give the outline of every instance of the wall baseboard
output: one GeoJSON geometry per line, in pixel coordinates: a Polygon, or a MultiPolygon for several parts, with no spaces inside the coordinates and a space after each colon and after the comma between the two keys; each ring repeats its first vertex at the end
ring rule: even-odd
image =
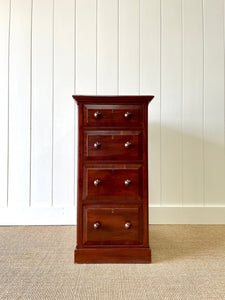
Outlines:
{"type": "MultiPolygon", "coordinates": [[[[35,207],[29,208],[0,208],[0,226],[25,225],[76,225],[76,209],[73,207],[60,208],[52,207],[35,207]]],[[[225,207],[157,207],[149,207],[149,223],[152,224],[225,224],[225,207]]]]}
{"type": "Polygon", "coordinates": [[[225,207],[149,207],[149,223],[152,224],[225,224],[225,207]]]}
{"type": "Polygon", "coordinates": [[[12,208],[0,208],[0,226],[21,225],[76,225],[76,209],[73,207],[58,208],[56,207],[30,207],[12,208]]]}

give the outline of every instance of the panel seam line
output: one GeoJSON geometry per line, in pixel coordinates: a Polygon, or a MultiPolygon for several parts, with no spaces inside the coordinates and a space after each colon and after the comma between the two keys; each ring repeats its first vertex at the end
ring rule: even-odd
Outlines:
{"type": "Polygon", "coordinates": [[[12,5],[11,0],[10,0],[9,5],[9,20],[8,37],[8,119],[7,128],[8,132],[7,141],[7,192],[6,207],[10,206],[9,205],[9,145],[9,133],[10,135],[9,128],[10,130],[9,121],[10,112],[9,114],[10,106],[10,50],[11,42],[10,44],[11,34],[11,7],[12,5]]]}
{"type": "Polygon", "coordinates": [[[202,29],[203,47],[203,68],[202,72],[203,77],[202,88],[202,105],[203,109],[202,114],[202,144],[203,162],[203,207],[205,207],[205,28],[204,9],[204,0],[202,0],[202,29]]]}
{"type": "Polygon", "coordinates": [[[55,84],[54,79],[55,81],[54,74],[55,70],[54,66],[55,54],[54,48],[55,38],[54,33],[55,35],[55,28],[54,30],[55,23],[55,19],[54,21],[55,15],[55,1],[53,0],[53,6],[52,25],[52,32],[53,36],[52,41],[52,173],[51,192],[51,207],[53,207],[54,199],[54,159],[54,92],[55,84]]]}
{"type": "Polygon", "coordinates": [[[29,207],[31,207],[31,187],[32,177],[31,179],[32,173],[32,80],[33,82],[32,73],[32,53],[33,47],[32,49],[33,41],[33,0],[31,0],[31,21],[30,40],[31,44],[30,51],[30,161],[29,180],[29,207]]]}

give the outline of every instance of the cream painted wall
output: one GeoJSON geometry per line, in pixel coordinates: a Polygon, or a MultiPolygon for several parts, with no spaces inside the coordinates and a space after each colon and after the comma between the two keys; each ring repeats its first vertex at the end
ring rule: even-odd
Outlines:
{"type": "Polygon", "coordinates": [[[224,49],[224,9],[224,0],[0,0],[0,135],[1,139],[0,156],[0,225],[21,224],[76,224],[76,137],[77,123],[76,106],[72,99],[71,94],[154,94],[155,98],[149,107],[149,177],[150,223],[218,223],[225,224],[225,160],[224,49]]]}

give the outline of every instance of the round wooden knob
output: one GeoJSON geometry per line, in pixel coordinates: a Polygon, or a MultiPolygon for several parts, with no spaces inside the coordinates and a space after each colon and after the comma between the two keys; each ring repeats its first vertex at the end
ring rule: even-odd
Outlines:
{"type": "Polygon", "coordinates": [[[124,144],[125,148],[129,148],[132,144],[132,143],[128,141],[129,142],[127,142],[124,144]]]}
{"type": "Polygon", "coordinates": [[[94,142],[94,147],[95,149],[99,149],[101,147],[101,143],[100,142],[96,142],[95,144],[94,142]]]}
{"type": "Polygon", "coordinates": [[[93,226],[95,230],[96,229],[99,229],[101,225],[101,223],[99,222],[95,222],[93,226]]]}
{"type": "Polygon", "coordinates": [[[94,117],[97,119],[101,118],[102,115],[101,112],[98,111],[94,113],[94,117]]]}
{"type": "Polygon", "coordinates": [[[95,181],[94,179],[94,185],[97,186],[101,183],[101,180],[100,179],[96,179],[95,181]]]}
{"type": "Polygon", "coordinates": [[[126,229],[130,229],[132,225],[131,222],[130,223],[129,221],[125,223],[125,227],[126,229]]]}
{"type": "Polygon", "coordinates": [[[124,182],[126,186],[129,186],[131,184],[131,180],[127,179],[128,180],[124,180],[126,181],[124,182]]]}
{"type": "Polygon", "coordinates": [[[132,115],[131,112],[126,112],[124,115],[125,118],[127,119],[131,118],[132,115]]]}

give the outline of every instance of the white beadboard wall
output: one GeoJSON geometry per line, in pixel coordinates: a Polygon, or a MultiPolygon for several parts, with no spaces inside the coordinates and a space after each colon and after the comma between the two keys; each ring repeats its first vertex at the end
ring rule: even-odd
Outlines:
{"type": "Polygon", "coordinates": [[[76,224],[76,177],[77,113],[76,107],[71,94],[128,94],[153,94],[155,98],[149,107],[149,224],[174,224],[178,223],[207,224],[225,224],[225,116],[224,93],[225,42],[224,0],[0,0],[0,136],[1,140],[0,155],[0,225],[37,224],[76,224]]]}

